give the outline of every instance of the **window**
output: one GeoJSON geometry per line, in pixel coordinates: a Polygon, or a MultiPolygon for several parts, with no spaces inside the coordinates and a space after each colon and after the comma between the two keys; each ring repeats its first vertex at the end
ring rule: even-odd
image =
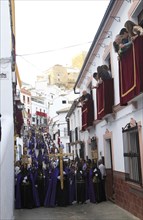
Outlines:
{"type": "Polygon", "coordinates": [[[28,109],[28,114],[30,114],[30,109],[28,109]]]}
{"type": "Polygon", "coordinates": [[[130,124],[128,124],[122,129],[123,135],[123,140],[124,154],[125,172],[125,179],[128,181],[134,182],[140,184],[142,183],[141,179],[141,167],[140,154],[139,137],[138,126],[131,127],[130,124]]]}
{"type": "Polygon", "coordinates": [[[25,96],[23,94],[23,103],[25,103],[25,96]]]}
{"type": "Polygon", "coordinates": [[[35,118],[33,116],[32,118],[32,122],[35,122],[35,118]]]}
{"type": "Polygon", "coordinates": [[[53,140],[56,140],[56,134],[53,134],[53,140]]]}
{"type": "Polygon", "coordinates": [[[66,104],[66,100],[62,100],[62,104],[66,104]]]}
{"type": "Polygon", "coordinates": [[[75,130],[75,140],[78,141],[78,127],[76,127],[75,130]]]}
{"type": "Polygon", "coordinates": [[[27,102],[29,105],[30,100],[28,96],[27,98],[27,102]]]}
{"type": "MultiPolygon", "coordinates": [[[[70,143],[65,144],[67,145],[68,152],[71,153],[71,147],[70,143]]],[[[74,152],[73,153],[74,155],[74,152]]]]}

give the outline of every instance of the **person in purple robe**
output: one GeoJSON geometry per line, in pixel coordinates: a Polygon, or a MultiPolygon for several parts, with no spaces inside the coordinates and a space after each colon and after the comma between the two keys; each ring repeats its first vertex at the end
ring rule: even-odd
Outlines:
{"type": "Polygon", "coordinates": [[[43,206],[44,205],[45,193],[45,177],[43,169],[42,164],[39,164],[38,167],[36,174],[37,174],[35,180],[35,184],[37,188],[39,198],[40,202],[40,206],[43,206]]]}
{"type": "Polygon", "coordinates": [[[72,204],[76,199],[76,194],[75,179],[75,166],[72,165],[70,168],[69,175],[68,173],[69,185],[69,205],[73,205],[72,204]]]}
{"type": "Polygon", "coordinates": [[[55,167],[51,167],[49,173],[49,180],[48,187],[44,203],[45,208],[46,207],[55,207],[56,203],[56,196],[57,182],[57,178],[59,174],[59,168],[57,167],[53,168],[55,167]]]}
{"type": "Polygon", "coordinates": [[[93,170],[91,167],[89,170],[88,180],[88,184],[89,190],[88,191],[89,195],[89,199],[91,203],[96,203],[95,193],[94,189],[93,178],[93,170]]]}
{"type": "Polygon", "coordinates": [[[39,207],[40,205],[37,190],[35,186],[33,176],[31,170],[29,169],[28,168],[26,163],[24,163],[21,167],[21,172],[17,175],[16,188],[15,208],[19,209],[22,208],[30,208],[39,207]]]}

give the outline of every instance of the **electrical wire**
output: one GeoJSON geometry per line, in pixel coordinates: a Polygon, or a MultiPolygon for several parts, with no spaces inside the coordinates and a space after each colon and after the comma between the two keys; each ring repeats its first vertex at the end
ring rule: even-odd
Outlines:
{"type": "Polygon", "coordinates": [[[16,56],[26,56],[37,55],[45,53],[54,52],[61,50],[62,50],[74,47],[80,46],[86,44],[92,43],[92,41],[91,41],[84,43],[80,44],[72,45],[61,48],[48,50],[46,51],[37,52],[24,54],[16,54],[16,56]]]}
{"type": "Polygon", "coordinates": [[[18,56],[21,58],[26,62],[31,65],[39,71],[44,71],[38,67],[26,59],[22,56],[18,56]]]}

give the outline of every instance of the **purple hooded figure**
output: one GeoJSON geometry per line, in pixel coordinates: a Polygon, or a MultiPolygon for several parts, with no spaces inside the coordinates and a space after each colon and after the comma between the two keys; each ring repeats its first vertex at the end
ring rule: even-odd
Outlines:
{"type": "Polygon", "coordinates": [[[46,207],[55,207],[56,203],[56,196],[57,182],[57,178],[59,174],[59,170],[57,167],[52,169],[50,174],[48,187],[44,203],[45,208],[46,207]]]}

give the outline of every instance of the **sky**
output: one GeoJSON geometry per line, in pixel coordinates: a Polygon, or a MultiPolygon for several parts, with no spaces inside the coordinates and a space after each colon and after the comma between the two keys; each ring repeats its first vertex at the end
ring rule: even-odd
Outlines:
{"type": "Polygon", "coordinates": [[[65,66],[70,66],[71,64],[72,58],[78,54],[82,51],[88,51],[100,24],[109,3],[109,0],[71,0],[73,1],[67,0],[63,1],[59,0],[15,0],[15,8],[16,30],[16,59],[21,79],[23,81],[34,85],[36,79],[36,75],[40,74],[44,71],[57,64],[65,66]]]}

